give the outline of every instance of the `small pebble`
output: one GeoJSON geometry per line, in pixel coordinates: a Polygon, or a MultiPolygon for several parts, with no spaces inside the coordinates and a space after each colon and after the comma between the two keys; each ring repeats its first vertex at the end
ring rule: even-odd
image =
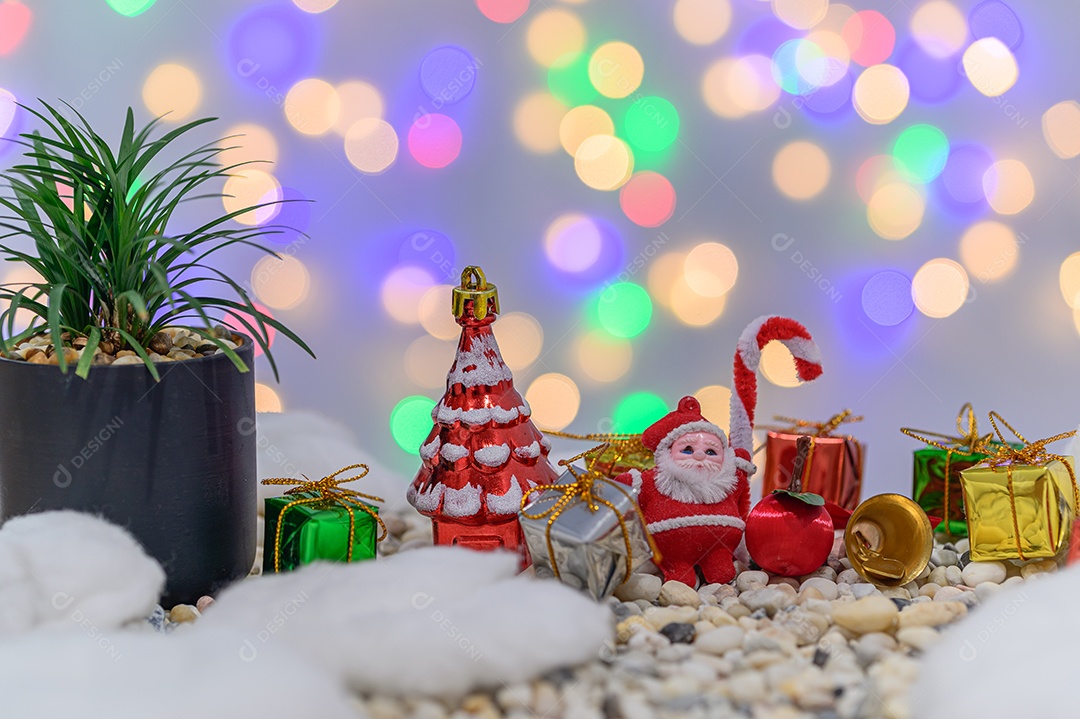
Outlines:
{"type": "Polygon", "coordinates": [[[143,360],[133,353],[121,356],[119,354],[113,363],[115,365],[128,365],[143,364],[143,360]]]}
{"type": "Polygon", "coordinates": [[[800,589],[804,591],[809,588],[817,590],[820,594],[819,599],[833,600],[838,597],[838,591],[836,582],[823,577],[812,577],[807,579],[801,584],[800,589]]]}
{"type": "Polygon", "coordinates": [[[724,654],[730,650],[741,647],[745,633],[740,626],[731,625],[719,627],[713,631],[697,636],[694,642],[694,648],[700,651],[719,656],[724,654]]]}
{"type": "Polygon", "coordinates": [[[1037,574],[1053,572],[1057,570],[1057,563],[1052,559],[1041,559],[1025,564],[1020,571],[1021,575],[1025,580],[1037,574]]]}
{"type": "Polygon", "coordinates": [[[942,548],[944,549],[935,549],[932,553],[931,560],[935,565],[942,566],[952,566],[957,564],[958,560],[958,554],[954,551],[942,548]]]}
{"type": "Polygon", "coordinates": [[[863,581],[858,573],[853,569],[848,568],[839,573],[836,580],[837,584],[855,584],[863,581]]]}
{"type": "Polygon", "coordinates": [[[147,616],[147,621],[155,631],[159,632],[163,631],[166,618],[166,612],[159,604],[154,610],[148,618],[147,616]]]}
{"type": "Polygon", "coordinates": [[[161,355],[166,355],[173,349],[173,341],[169,334],[165,332],[157,332],[151,339],[149,343],[149,349],[161,355]]]}
{"type": "Polygon", "coordinates": [[[953,586],[963,583],[962,570],[956,566],[951,566],[946,568],[945,573],[946,584],[953,586]]]}
{"type": "Polygon", "coordinates": [[[968,610],[967,606],[963,603],[958,601],[935,601],[931,602],[914,604],[901,611],[897,622],[900,628],[919,626],[935,627],[947,624],[966,615],[968,610]]]}
{"type": "Polygon", "coordinates": [[[196,605],[197,610],[201,613],[205,612],[206,608],[210,606],[214,602],[214,598],[208,595],[204,595],[197,600],[196,605]]]}
{"type": "Polygon", "coordinates": [[[751,613],[761,610],[770,616],[779,610],[795,603],[795,596],[784,591],[778,586],[767,586],[746,591],[740,595],[739,600],[751,613]]]}
{"type": "Polygon", "coordinates": [[[200,616],[200,612],[193,606],[184,604],[180,604],[173,607],[169,612],[169,620],[173,623],[178,624],[183,623],[194,622],[200,616]]]}
{"type": "Polygon", "coordinates": [[[851,585],[852,594],[858,599],[881,593],[879,589],[872,584],[866,583],[859,583],[851,585]]]}
{"type": "Polygon", "coordinates": [[[696,630],[694,625],[689,623],[675,622],[665,625],[659,632],[667,637],[672,644],[687,644],[693,642],[696,635],[696,630]]]}
{"type": "Polygon", "coordinates": [[[615,596],[624,601],[631,601],[642,599],[652,602],[657,600],[660,595],[663,583],[660,577],[654,575],[639,573],[633,573],[627,581],[615,589],[615,596]]]}
{"type": "Polygon", "coordinates": [[[899,629],[896,634],[896,638],[900,643],[918,650],[924,651],[940,640],[941,635],[938,631],[928,626],[911,626],[899,629]]]}
{"type": "Polygon", "coordinates": [[[893,627],[899,613],[895,604],[890,600],[882,596],[869,596],[852,602],[832,602],[832,617],[835,623],[858,634],[887,631],[893,627]]]}
{"type": "Polygon", "coordinates": [[[693,623],[699,617],[696,608],[681,606],[669,606],[667,607],[650,607],[644,611],[644,620],[654,629],[658,631],[668,624],[674,622],[693,623]]]}
{"type": "Polygon", "coordinates": [[[862,666],[868,666],[886,654],[895,650],[897,643],[890,635],[878,632],[872,632],[863,635],[853,643],[853,647],[856,657],[862,666]]]}
{"type": "Polygon", "coordinates": [[[768,584],[770,577],[765,571],[744,571],[737,576],[736,583],[736,587],[740,592],[744,592],[754,588],[763,587],[768,584]]]}
{"type": "Polygon", "coordinates": [[[676,606],[697,607],[701,604],[701,600],[696,590],[679,581],[672,580],[663,583],[659,593],[659,602],[661,606],[676,606]]]}
{"type": "Polygon", "coordinates": [[[970,587],[974,587],[983,582],[992,582],[998,585],[1006,579],[1007,571],[1003,563],[996,561],[989,561],[985,562],[972,562],[963,568],[962,573],[963,583],[970,587]]]}

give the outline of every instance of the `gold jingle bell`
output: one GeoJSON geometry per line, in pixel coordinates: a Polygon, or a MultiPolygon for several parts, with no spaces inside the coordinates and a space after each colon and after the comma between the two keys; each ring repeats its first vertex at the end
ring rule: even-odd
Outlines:
{"type": "Polygon", "coordinates": [[[857,507],[848,521],[845,537],[847,557],[858,574],[868,581],[880,586],[897,587],[913,581],[929,563],[933,547],[933,533],[928,517],[922,508],[912,500],[900,494],[881,494],[868,499],[857,507]]]}

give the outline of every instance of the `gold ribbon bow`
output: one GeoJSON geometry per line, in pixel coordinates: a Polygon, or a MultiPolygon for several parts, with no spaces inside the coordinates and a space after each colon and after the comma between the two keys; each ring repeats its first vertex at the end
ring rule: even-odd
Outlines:
{"type": "MultiPolygon", "coordinates": [[[[584,440],[603,443],[574,458],[585,457],[587,473],[595,470],[600,459],[607,450],[612,450],[611,467],[617,467],[625,458],[643,454],[647,455],[652,453],[642,444],[642,434],[593,433],[589,434],[579,434],[557,431],[545,431],[544,435],[570,439],[584,440]]],[[[596,470],[600,475],[603,472],[596,470]]]]}
{"type": "Polygon", "coordinates": [[[976,451],[991,455],[978,464],[990,467],[1006,466],[1007,481],[1014,532],[1017,544],[1017,552],[1021,561],[1026,559],[1023,553],[1016,509],[1012,473],[1013,465],[1041,466],[1053,460],[1060,461],[1068,471],[1072,485],[1074,512],[1080,512],[1080,494],[1074,469],[1064,456],[1048,452],[1045,446],[1050,443],[1074,436],[1077,430],[1057,434],[1051,437],[1030,442],[1016,430],[996,412],[989,412],[989,418],[998,440],[982,442],[976,451]],[[1009,444],[998,426],[998,420],[1024,445],[1018,448],[1009,444]]]}
{"type": "MultiPolygon", "coordinates": [[[[579,500],[585,503],[590,512],[596,513],[602,504],[612,510],[619,524],[626,550],[626,565],[624,582],[631,577],[633,562],[633,551],[628,527],[624,518],[612,502],[595,494],[594,487],[595,482],[602,482],[614,488],[628,498],[643,527],[647,524],[640,508],[622,484],[609,479],[596,470],[588,469],[583,473],[572,466],[572,462],[582,459],[588,460],[591,455],[597,456],[607,449],[607,445],[602,444],[567,460],[560,460],[559,465],[565,467],[575,478],[574,482],[562,484],[538,485],[530,488],[524,493],[521,503],[521,514],[525,519],[537,520],[547,518],[546,539],[549,560],[556,578],[560,577],[551,536],[551,527],[564,510],[579,500]],[[551,507],[541,512],[529,513],[526,508],[529,503],[529,497],[535,492],[543,492],[551,490],[562,494],[551,507]]],[[[647,529],[644,533],[650,547],[654,561],[659,563],[662,557],[647,529]]],[[[586,465],[591,467],[595,460],[586,465]]]]}
{"type": "Polygon", "coordinates": [[[854,416],[850,409],[846,409],[824,422],[816,422],[774,414],[773,421],[787,424],[781,425],[759,425],[758,428],[792,434],[803,434],[818,437],[829,437],[843,424],[863,421],[863,416],[854,416]]]}
{"type": "Polygon", "coordinates": [[[349,517],[349,536],[346,561],[351,561],[354,541],[353,534],[355,526],[354,509],[359,509],[373,518],[382,530],[375,542],[381,542],[388,534],[387,527],[374,509],[359,500],[364,499],[382,503],[382,498],[340,487],[342,483],[359,480],[368,474],[369,468],[364,464],[352,464],[314,482],[302,474],[303,481],[292,478],[274,478],[262,480],[262,485],[295,485],[284,493],[289,496],[310,493],[316,496],[298,498],[285,505],[281,510],[277,524],[274,543],[274,572],[280,572],[280,552],[285,513],[290,509],[299,505],[319,503],[325,501],[335,503],[345,508],[349,517]],[[337,477],[344,472],[358,468],[363,470],[357,476],[344,478],[337,477]]]}
{"type": "Polygon", "coordinates": [[[900,428],[902,433],[916,440],[945,451],[946,455],[943,478],[943,522],[946,532],[951,535],[950,514],[950,474],[951,460],[954,453],[973,454],[993,441],[993,433],[979,434],[976,417],[971,403],[965,403],[960,409],[956,420],[957,436],[909,428],[900,428]]]}
{"type": "MultiPolygon", "coordinates": [[[[774,415],[773,420],[781,424],[760,424],[755,428],[783,433],[807,435],[814,438],[829,437],[843,424],[863,421],[864,417],[860,415],[854,416],[850,409],[846,409],[824,422],[817,422],[779,415],[774,415]]],[[[753,450],[755,456],[767,445],[763,443],[753,450]]],[[[847,436],[847,440],[853,440],[852,436],[847,436]]],[[[806,466],[809,473],[809,459],[806,466]]],[[[811,447],[812,453],[813,443],[811,447]]]]}

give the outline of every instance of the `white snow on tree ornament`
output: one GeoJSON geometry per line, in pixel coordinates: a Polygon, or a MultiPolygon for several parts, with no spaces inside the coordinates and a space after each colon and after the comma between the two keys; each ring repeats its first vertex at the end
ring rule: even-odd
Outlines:
{"type": "Polygon", "coordinates": [[[491,446],[483,447],[474,451],[473,455],[476,461],[482,465],[490,467],[499,467],[506,463],[510,455],[510,447],[506,444],[500,444],[491,446]]]}
{"type": "Polygon", "coordinates": [[[407,491],[407,499],[419,512],[433,512],[438,509],[442,498],[445,485],[439,484],[435,484],[422,491],[418,491],[415,487],[411,486],[407,491]]]}
{"type": "Polygon", "coordinates": [[[432,461],[439,452],[441,442],[440,438],[437,434],[432,440],[432,441],[422,445],[419,452],[422,459],[432,461]]]}
{"type": "MultiPolygon", "coordinates": [[[[513,475],[510,487],[504,495],[495,495],[489,493],[486,497],[486,502],[488,511],[493,514],[517,514],[521,508],[521,502],[523,495],[522,482],[513,475]]],[[[527,482],[528,486],[535,486],[534,482],[527,482]]]]}
{"type": "Polygon", "coordinates": [[[523,460],[536,458],[540,456],[541,452],[541,447],[539,442],[535,441],[528,445],[523,447],[519,447],[514,450],[514,455],[523,460]]]}
{"type": "Polygon", "coordinates": [[[449,516],[463,517],[472,516],[478,513],[481,508],[481,488],[470,483],[459,489],[455,489],[445,485],[443,492],[443,503],[442,508],[444,513],[449,516]]]}
{"type": "Polygon", "coordinates": [[[503,361],[496,341],[493,335],[487,334],[473,338],[469,348],[459,351],[457,358],[448,376],[448,385],[460,384],[464,387],[493,386],[505,381],[513,381],[512,373],[503,361]]]}
{"type": "Polygon", "coordinates": [[[442,446],[439,453],[442,458],[451,463],[468,456],[469,452],[468,448],[461,445],[447,443],[442,446]]]}
{"type": "Polygon", "coordinates": [[[505,409],[501,407],[485,407],[468,410],[449,407],[442,402],[437,405],[435,416],[437,421],[442,424],[452,424],[459,421],[465,425],[474,426],[480,426],[492,422],[498,425],[507,425],[518,419],[519,415],[528,416],[528,412],[522,412],[526,407],[505,409]]]}

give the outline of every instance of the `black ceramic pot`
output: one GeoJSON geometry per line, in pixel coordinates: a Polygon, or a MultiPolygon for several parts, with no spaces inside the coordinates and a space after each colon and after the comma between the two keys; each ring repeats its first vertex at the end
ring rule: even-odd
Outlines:
{"type": "MultiPolygon", "coordinates": [[[[0,358],[0,519],[46,510],[69,509],[96,514],[129,530],[164,568],[168,578],[163,605],[189,603],[249,574],[256,550],[256,457],[254,372],[240,373],[227,356],[220,353],[208,357],[158,364],[161,380],[156,383],[144,365],[93,366],[86,381],[75,376],[73,367],[64,375],[56,367],[0,358]]],[[[253,367],[253,344],[246,340],[236,351],[248,367],[253,367]]]]}

